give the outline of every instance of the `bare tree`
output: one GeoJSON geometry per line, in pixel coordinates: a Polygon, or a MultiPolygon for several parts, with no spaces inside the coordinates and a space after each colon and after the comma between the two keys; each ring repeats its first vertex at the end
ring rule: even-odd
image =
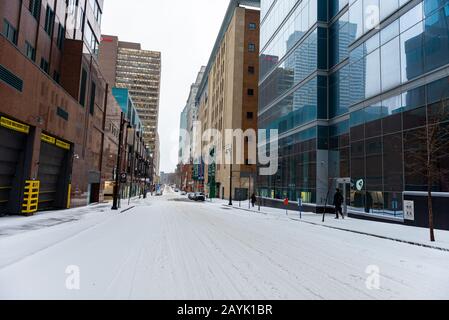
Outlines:
{"type": "Polygon", "coordinates": [[[428,221],[431,241],[435,242],[433,201],[433,197],[434,187],[440,185],[449,174],[449,99],[441,99],[439,103],[434,104],[431,109],[428,116],[428,121],[426,129],[420,130],[414,130],[413,133],[407,134],[407,142],[408,152],[405,161],[405,166],[408,173],[427,185],[428,221]]]}

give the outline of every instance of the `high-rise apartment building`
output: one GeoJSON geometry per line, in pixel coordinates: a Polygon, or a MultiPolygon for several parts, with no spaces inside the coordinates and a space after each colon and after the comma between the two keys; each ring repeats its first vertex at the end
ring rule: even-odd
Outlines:
{"type": "MultiPolygon", "coordinates": [[[[217,139],[208,151],[211,158],[215,160],[215,163],[205,163],[203,158],[195,159],[194,176],[198,190],[204,190],[211,197],[228,198],[232,195],[233,199],[248,199],[254,189],[255,164],[251,163],[248,149],[248,145],[255,142],[256,137],[248,136],[237,143],[243,142],[245,151],[240,154],[242,159],[238,159],[238,145],[230,141],[225,141],[226,130],[241,130],[245,132],[249,129],[257,130],[258,82],[258,64],[260,4],[260,0],[248,1],[231,0],[214,47],[196,96],[196,103],[198,107],[198,119],[201,124],[201,132],[205,132],[210,129],[214,129],[221,133],[221,138],[217,139]],[[235,160],[233,165],[224,161],[227,152],[235,160]]],[[[206,147],[206,142],[202,142],[201,151],[206,147]]]]}
{"type": "Polygon", "coordinates": [[[114,87],[130,89],[130,93],[144,126],[144,140],[153,153],[155,149],[158,129],[159,106],[161,71],[161,52],[142,50],[140,44],[120,41],[114,36],[102,35],[100,59],[102,68],[105,72],[105,76],[109,84],[114,87]]]}
{"type": "Polygon", "coordinates": [[[140,44],[119,41],[118,37],[114,36],[103,35],[101,39],[99,57],[101,68],[107,82],[113,87],[128,89],[143,125],[143,137],[149,153],[152,158],[152,163],[153,181],[158,180],[158,174],[160,159],[160,154],[158,137],[159,100],[160,94],[161,66],[161,52],[142,50],[140,44]]]}
{"type": "Polygon", "coordinates": [[[426,173],[415,168],[420,167],[416,154],[425,160],[428,153],[434,157],[439,177],[433,182],[435,219],[438,228],[449,228],[449,218],[445,213],[449,197],[449,148],[441,148],[432,154],[428,134],[437,124],[444,131],[449,125],[447,117],[437,118],[441,110],[447,109],[449,92],[449,1],[417,0],[261,0],[261,19],[259,128],[279,130],[279,169],[276,175],[259,178],[258,188],[262,196],[269,198],[302,199],[306,210],[321,211],[331,199],[337,185],[345,192],[347,209],[351,215],[421,226],[428,226],[426,210],[428,182],[426,173]],[[414,201],[415,217],[404,209],[403,201],[414,201]]]}

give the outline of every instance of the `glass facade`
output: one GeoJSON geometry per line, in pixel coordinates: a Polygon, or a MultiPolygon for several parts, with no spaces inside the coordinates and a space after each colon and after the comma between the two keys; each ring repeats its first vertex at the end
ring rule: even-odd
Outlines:
{"type": "MultiPolygon", "coordinates": [[[[305,203],[325,205],[328,191],[334,189],[336,178],[352,178],[347,202],[351,210],[374,215],[402,218],[403,191],[423,192],[427,190],[426,172],[416,169],[418,159],[425,159],[428,152],[429,131],[437,124],[443,133],[449,126],[449,118],[440,110],[449,108],[449,0],[331,0],[327,1],[307,0],[290,1],[262,0],[262,21],[261,28],[259,129],[279,129],[279,169],[277,175],[259,178],[259,189],[265,197],[297,199],[300,195],[305,203]],[[327,172],[327,177],[323,177],[323,171],[327,172]]],[[[435,192],[449,192],[449,148],[440,148],[436,157],[441,174],[432,187],[435,192]]]]}

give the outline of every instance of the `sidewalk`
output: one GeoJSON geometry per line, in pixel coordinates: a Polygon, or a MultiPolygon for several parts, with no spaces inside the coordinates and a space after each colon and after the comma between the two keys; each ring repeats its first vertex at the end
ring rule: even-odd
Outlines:
{"type": "MultiPolygon", "coordinates": [[[[104,202],[81,207],[63,210],[47,211],[37,212],[35,215],[28,217],[17,215],[0,217],[0,238],[2,237],[14,235],[20,233],[56,226],[62,224],[81,220],[87,216],[92,217],[100,214],[113,212],[111,211],[112,202],[104,202]]],[[[118,213],[122,211],[127,210],[134,206],[141,204],[142,198],[139,202],[139,197],[136,197],[131,199],[130,205],[128,205],[128,199],[122,199],[121,204],[121,208],[117,211],[113,211],[118,213]]]]}
{"type": "MultiPolygon", "coordinates": [[[[323,227],[366,235],[410,244],[420,246],[441,250],[449,252],[449,231],[439,230],[435,230],[436,242],[429,241],[429,230],[426,228],[413,227],[399,224],[385,223],[352,218],[336,219],[334,214],[326,214],[324,224],[322,221],[322,214],[308,213],[302,213],[302,219],[298,211],[289,211],[268,207],[261,207],[260,212],[258,210],[258,205],[254,208],[248,208],[248,201],[241,201],[241,208],[238,201],[233,201],[233,208],[243,211],[267,215],[283,219],[301,223],[306,223],[323,227]]],[[[228,207],[228,200],[213,199],[212,202],[208,198],[208,203],[223,206],[228,207]]]]}

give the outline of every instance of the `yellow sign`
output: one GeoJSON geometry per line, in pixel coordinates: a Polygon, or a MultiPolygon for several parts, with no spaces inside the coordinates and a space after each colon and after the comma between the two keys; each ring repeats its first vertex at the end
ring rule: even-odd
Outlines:
{"type": "Polygon", "coordinates": [[[50,144],[55,144],[56,140],[54,137],[49,136],[42,133],[41,136],[41,140],[50,144]]]}
{"type": "Polygon", "coordinates": [[[1,117],[0,121],[0,125],[6,128],[23,133],[24,133],[28,134],[29,132],[30,127],[21,123],[14,121],[4,117],[1,117]]]}
{"type": "Polygon", "coordinates": [[[67,143],[60,140],[56,140],[56,146],[57,146],[63,149],[70,150],[71,147],[70,144],[67,143]]]}

